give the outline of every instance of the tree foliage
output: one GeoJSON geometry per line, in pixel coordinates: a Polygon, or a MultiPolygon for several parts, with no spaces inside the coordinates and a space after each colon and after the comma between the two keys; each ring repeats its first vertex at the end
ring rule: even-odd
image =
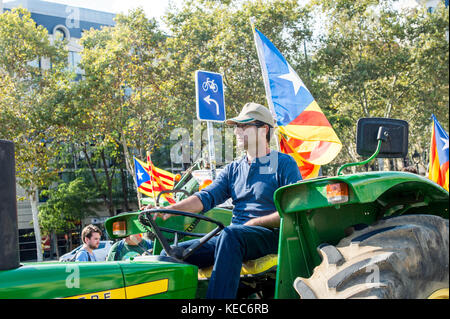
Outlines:
{"type": "MultiPolygon", "coordinates": [[[[60,100],[59,88],[68,82],[69,77],[64,70],[66,62],[67,53],[64,49],[64,43],[59,41],[51,42],[46,29],[35,24],[27,10],[21,8],[8,11],[0,15],[0,78],[2,85],[0,92],[0,138],[11,140],[15,143],[16,170],[17,182],[24,189],[31,204],[36,242],[41,242],[40,229],[37,216],[37,193],[40,188],[46,187],[57,178],[58,169],[52,161],[58,151],[59,146],[58,139],[60,128],[53,120],[53,112],[60,100]],[[40,61],[48,61],[53,68],[40,68],[40,61]]],[[[41,246],[37,244],[37,260],[42,261],[41,246]]]]}
{"type": "Polygon", "coordinates": [[[80,220],[88,216],[96,216],[95,212],[92,208],[92,202],[95,201],[97,195],[85,182],[83,178],[77,178],[67,183],[61,183],[55,188],[43,191],[41,196],[49,197],[47,201],[39,207],[39,222],[41,226],[46,233],[54,232],[59,233],[70,230],[75,229],[80,220]]]}
{"type": "Polygon", "coordinates": [[[0,129],[1,137],[15,142],[16,148],[16,171],[19,183],[29,194],[33,194],[39,187],[47,186],[53,179],[57,171],[51,168],[51,161],[58,149],[57,143],[60,129],[53,121],[52,115],[59,102],[58,92],[61,85],[67,82],[67,75],[64,71],[66,54],[62,42],[51,43],[46,29],[41,26],[37,26],[31,17],[29,12],[23,9],[14,9],[10,12],[6,12],[0,16],[0,75],[2,82],[0,104],[0,129]],[[39,68],[38,60],[47,60],[54,66],[50,69],[39,68]]]}
{"type": "Polygon", "coordinates": [[[445,32],[448,28],[448,10],[442,5],[433,13],[427,12],[425,8],[400,11],[394,8],[395,1],[381,1],[367,0],[355,2],[344,0],[335,1],[319,0],[312,3],[320,8],[327,18],[327,32],[320,40],[320,47],[313,56],[313,65],[320,91],[315,95],[321,105],[328,105],[332,112],[329,117],[345,147],[338,160],[343,161],[356,160],[357,156],[354,151],[355,131],[355,123],[359,117],[389,117],[403,119],[410,123],[410,150],[418,149],[425,150],[430,140],[431,113],[435,113],[444,123],[448,122],[448,79],[448,43],[445,38],[445,32]]]}
{"type": "MultiPolygon", "coordinates": [[[[294,0],[263,0],[191,1],[170,9],[164,17],[164,30],[155,20],[146,18],[142,8],[117,16],[115,26],[84,31],[80,44],[84,47],[80,67],[85,74],[77,82],[66,69],[67,54],[64,41],[50,41],[47,31],[33,22],[30,13],[23,9],[15,9],[0,16],[0,138],[14,140],[17,149],[16,159],[20,184],[32,194],[39,188],[46,188],[65,164],[58,160],[71,153],[84,155],[78,164],[90,172],[96,191],[111,214],[115,213],[114,189],[119,183],[126,185],[127,174],[133,176],[132,155],[145,160],[146,150],[158,155],[156,165],[164,167],[170,166],[170,134],[174,128],[186,128],[192,135],[195,116],[195,94],[194,73],[197,69],[223,73],[227,117],[235,116],[246,102],[252,101],[267,104],[262,77],[249,18],[254,18],[255,26],[271,40],[294,68],[317,101],[345,146],[329,167],[360,159],[355,150],[355,123],[359,117],[390,117],[407,120],[410,126],[410,152],[426,153],[429,147],[431,122],[429,117],[433,112],[448,132],[448,82],[448,8],[441,4],[432,13],[421,7],[399,11],[394,0],[312,0],[305,6],[294,0]],[[40,67],[37,61],[47,61],[51,68],[40,67]]],[[[124,202],[128,191],[124,188],[124,202]]],[[[422,156],[422,164],[428,160],[422,156]]]]}
{"type": "Polygon", "coordinates": [[[268,2],[258,1],[187,1],[181,9],[169,12],[165,17],[165,21],[169,28],[170,35],[166,42],[167,51],[170,52],[166,63],[162,65],[164,74],[164,87],[166,94],[171,97],[169,101],[173,107],[181,111],[184,118],[183,124],[191,126],[195,110],[195,98],[194,71],[199,70],[205,70],[222,73],[224,78],[226,107],[227,116],[235,116],[246,102],[253,101],[266,104],[263,81],[255,47],[249,18],[255,18],[255,25],[267,36],[274,41],[282,52],[286,52],[287,57],[291,59],[293,65],[298,66],[302,71],[302,64],[298,62],[303,56],[298,54],[299,45],[310,36],[308,12],[300,7],[297,1],[281,1],[277,0],[268,2]]]}

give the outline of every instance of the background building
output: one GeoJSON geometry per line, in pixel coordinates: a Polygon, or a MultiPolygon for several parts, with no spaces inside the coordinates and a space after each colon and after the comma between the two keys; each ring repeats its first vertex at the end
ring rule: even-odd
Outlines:
{"type": "MultiPolygon", "coordinates": [[[[47,29],[50,36],[54,39],[61,37],[68,40],[68,44],[67,48],[69,52],[69,64],[75,71],[78,75],[82,75],[82,70],[77,67],[80,60],[80,54],[82,47],[78,44],[84,30],[89,30],[90,28],[99,29],[103,26],[114,26],[113,18],[115,14],[88,9],[70,6],[62,4],[49,2],[38,0],[19,0],[7,1],[3,0],[3,10],[9,10],[20,6],[31,12],[31,17],[38,25],[42,25],[47,29]]],[[[38,62],[41,67],[46,68],[50,67],[48,61],[42,60],[38,62]]]]}

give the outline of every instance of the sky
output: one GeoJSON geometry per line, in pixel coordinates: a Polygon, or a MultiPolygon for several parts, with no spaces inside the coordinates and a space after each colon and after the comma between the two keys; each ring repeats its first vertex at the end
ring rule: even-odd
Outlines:
{"type": "MultiPolygon", "coordinates": [[[[165,23],[161,19],[171,4],[179,8],[181,8],[183,0],[42,0],[44,1],[64,4],[76,7],[86,8],[101,11],[116,13],[127,13],[130,9],[134,9],[138,7],[142,7],[145,13],[148,18],[156,18],[162,29],[167,31],[165,23]]],[[[414,7],[420,3],[424,4],[438,2],[443,0],[398,0],[394,5],[399,9],[414,7]]],[[[297,0],[303,5],[311,0],[297,0]]],[[[4,3],[14,0],[3,0],[4,3]]],[[[321,24],[320,19],[317,23],[321,24]]]]}
{"type": "MultiPolygon", "coordinates": [[[[101,11],[116,13],[127,13],[129,9],[133,9],[139,7],[143,8],[148,18],[152,18],[153,17],[159,19],[165,12],[169,5],[169,2],[179,6],[182,1],[180,0],[45,0],[48,2],[60,3],[77,7],[81,7],[101,11]]],[[[9,0],[4,0],[4,3],[11,1],[9,0]]]]}
{"type": "MultiPolygon", "coordinates": [[[[77,7],[82,7],[102,11],[117,13],[127,13],[129,9],[133,9],[138,7],[142,7],[149,18],[153,17],[158,19],[163,16],[170,3],[174,4],[179,7],[183,0],[45,0],[48,2],[60,3],[77,7]]],[[[417,2],[433,2],[437,0],[400,0],[398,3],[399,7],[407,6],[408,7],[417,5],[417,2]]],[[[3,2],[8,2],[12,0],[3,0],[3,2]]],[[[305,2],[304,0],[299,2],[305,2]]]]}

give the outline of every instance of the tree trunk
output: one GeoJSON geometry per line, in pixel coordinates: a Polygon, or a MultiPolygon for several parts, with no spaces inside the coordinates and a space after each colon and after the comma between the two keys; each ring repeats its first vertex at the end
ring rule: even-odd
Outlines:
{"type": "Polygon", "coordinates": [[[52,232],[53,241],[53,245],[55,250],[56,256],[56,257],[59,261],[59,253],[58,240],[57,235],[55,231],[52,232]]]}
{"type": "Polygon", "coordinates": [[[37,259],[38,263],[43,261],[42,240],[40,228],[38,218],[38,202],[37,191],[34,191],[29,194],[29,198],[31,205],[33,224],[35,236],[36,243],[37,259]]]}
{"type": "Polygon", "coordinates": [[[121,141],[123,149],[123,155],[125,163],[126,168],[129,173],[133,178],[133,180],[136,190],[137,194],[138,206],[140,210],[141,208],[141,195],[139,191],[137,189],[137,181],[133,167],[134,167],[134,161],[132,166],[131,162],[131,158],[123,132],[121,136],[121,141]]]}
{"type": "Polygon", "coordinates": [[[120,168],[121,180],[122,188],[124,203],[124,207],[125,211],[129,211],[130,210],[129,206],[128,197],[128,188],[126,174],[123,166],[122,164],[120,168]]]}
{"type": "MultiPolygon", "coordinates": [[[[114,205],[112,201],[112,190],[111,185],[108,179],[109,177],[106,166],[105,168],[104,166],[105,176],[107,180],[108,196],[103,191],[99,180],[97,177],[93,163],[92,163],[88,153],[85,145],[83,151],[95,183],[100,193],[104,203],[107,208],[110,215],[110,216],[114,216],[114,205]]],[[[104,157],[104,155],[102,152],[103,158],[102,156],[103,164],[106,165],[104,157]]],[[[114,174],[113,172],[112,177],[114,174]]]]}
{"type": "Polygon", "coordinates": [[[134,166],[134,164],[132,165],[130,153],[129,153],[126,141],[123,132],[122,134],[121,142],[123,149],[123,154],[125,162],[126,168],[130,175],[133,176],[133,180],[135,184],[136,188],[137,186],[137,182],[135,177],[135,173],[133,168],[134,166]]]}
{"type": "Polygon", "coordinates": [[[107,188],[107,197],[108,195],[107,206],[108,210],[111,217],[115,215],[114,205],[113,201],[112,192],[113,192],[112,187],[112,180],[114,177],[115,168],[112,169],[111,175],[109,175],[108,167],[103,149],[100,153],[106,180],[107,188]]]}
{"type": "Polygon", "coordinates": [[[73,247],[73,241],[72,234],[72,230],[70,230],[69,235],[69,250],[67,251],[72,251],[73,247]]]}

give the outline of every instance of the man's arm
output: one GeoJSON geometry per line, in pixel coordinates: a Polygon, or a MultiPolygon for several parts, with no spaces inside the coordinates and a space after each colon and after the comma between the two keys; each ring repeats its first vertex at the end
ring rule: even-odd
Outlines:
{"type": "Polygon", "coordinates": [[[170,209],[189,212],[196,213],[200,213],[203,209],[203,203],[197,196],[193,195],[179,202],[169,206],[166,208],[170,209]]]}
{"type": "MultiPolygon", "coordinates": [[[[223,203],[230,196],[228,187],[230,183],[228,179],[228,173],[230,165],[227,165],[220,173],[211,185],[189,197],[177,203],[161,208],[164,209],[170,209],[195,213],[199,213],[205,210],[209,210],[219,204],[223,203]]],[[[158,214],[154,214],[154,218],[161,216],[164,220],[172,216],[168,214],[156,213],[158,214]]],[[[153,208],[151,204],[143,208],[148,209],[153,208]]]]}
{"type": "Polygon", "coordinates": [[[280,225],[280,217],[278,213],[279,212],[274,212],[274,213],[264,216],[253,218],[246,222],[244,225],[249,226],[260,226],[268,228],[278,228],[280,225]]]}

